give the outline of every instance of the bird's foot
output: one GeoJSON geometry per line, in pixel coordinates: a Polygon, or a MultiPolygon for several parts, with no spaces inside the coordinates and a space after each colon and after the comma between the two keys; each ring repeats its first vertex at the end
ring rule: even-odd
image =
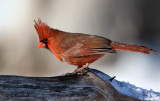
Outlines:
{"type": "Polygon", "coordinates": [[[88,71],[83,68],[87,68],[89,65],[89,63],[86,63],[86,65],[80,66],[79,65],[75,71],[71,73],[67,73],[62,76],[76,75],[85,75],[88,71]]]}
{"type": "MultiPolygon", "coordinates": [[[[83,69],[80,71],[76,72],[75,71],[76,75],[86,76],[88,72],[87,70],[83,69]]],[[[74,73],[74,72],[73,71],[73,73],[74,73]]]]}
{"type": "MultiPolygon", "coordinates": [[[[84,72],[83,69],[89,66],[89,63],[85,63],[87,64],[79,67],[78,65],[77,69],[73,72],[71,73],[76,74],[82,74],[84,72]]],[[[85,69],[85,71],[86,71],[86,70],[85,69]]]]}
{"type": "Polygon", "coordinates": [[[63,74],[62,76],[69,76],[78,75],[83,76],[81,75],[86,75],[87,74],[87,70],[82,70],[78,72],[73,71],[75,72],[63,74]]]}

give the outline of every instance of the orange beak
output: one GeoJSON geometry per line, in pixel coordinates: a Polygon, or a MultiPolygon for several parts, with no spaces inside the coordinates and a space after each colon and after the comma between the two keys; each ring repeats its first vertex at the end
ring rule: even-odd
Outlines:
{"type": "Polygon", "coordinates": [[[39,42],[37,48],[45,48],[46,46],[43,42],[39,42]]]}

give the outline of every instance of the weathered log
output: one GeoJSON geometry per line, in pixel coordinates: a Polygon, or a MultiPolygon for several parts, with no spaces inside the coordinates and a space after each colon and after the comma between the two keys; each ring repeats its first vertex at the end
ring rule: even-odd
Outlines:
{"type": "Polygon", "coordinates": [[[5,75],[1,75],[0,78],[0,101],[140,101],[139,99],[128,97],[121,94],[115,90],[113,86],[109,83],[104,81],[100,78],[94,74],[90,72],[88,72],[84,75],[70,75],[66,76],[48,77],[29,77],[15,76],[9,75],[11,76],[5,75]]]}

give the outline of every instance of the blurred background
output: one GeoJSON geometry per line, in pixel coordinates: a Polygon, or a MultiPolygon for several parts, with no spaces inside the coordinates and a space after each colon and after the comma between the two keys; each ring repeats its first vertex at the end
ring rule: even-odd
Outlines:
{"type": "Polygon", "coordinates": [[[36,20],[39,18],[53,28],[58,29],[69,32],[84,33],[103,36],[115,41],[124,43],[142,45],[150,47],[158,51],[157,53],[152,53],[149,55],[131,52],[118,51],[117,54],[108,54],[99,60],[89,66],[96,69],[97,69],[111,76],[116,76],[117,80],[129,82],[137,86],[142,87],[146,89],[152,89],[160,92],[160,27],[160,0],[0,0],[0,75],[11,75],[34,76],[56,76],[71,72],[77,68],[57,60],[53,54],[49,51],[45,49],[37,49],[37,45],[39,40],[36,30],[34,28],[34,19],[36,20]]]}

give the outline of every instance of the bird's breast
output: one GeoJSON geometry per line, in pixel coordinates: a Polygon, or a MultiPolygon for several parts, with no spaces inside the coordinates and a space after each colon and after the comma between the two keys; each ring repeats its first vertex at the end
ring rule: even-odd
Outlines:
{"type": "Polygon", "coordinates": [[[62,62],[65,62],[69,64],[78,66],[81,65],[85,65],[87,63],[93,63],[94,62],[105,55],[106,54],[97,54],[93,55],[80,57],[66,57],[60,56],[60,57],[62,60],[62,62]]]}

